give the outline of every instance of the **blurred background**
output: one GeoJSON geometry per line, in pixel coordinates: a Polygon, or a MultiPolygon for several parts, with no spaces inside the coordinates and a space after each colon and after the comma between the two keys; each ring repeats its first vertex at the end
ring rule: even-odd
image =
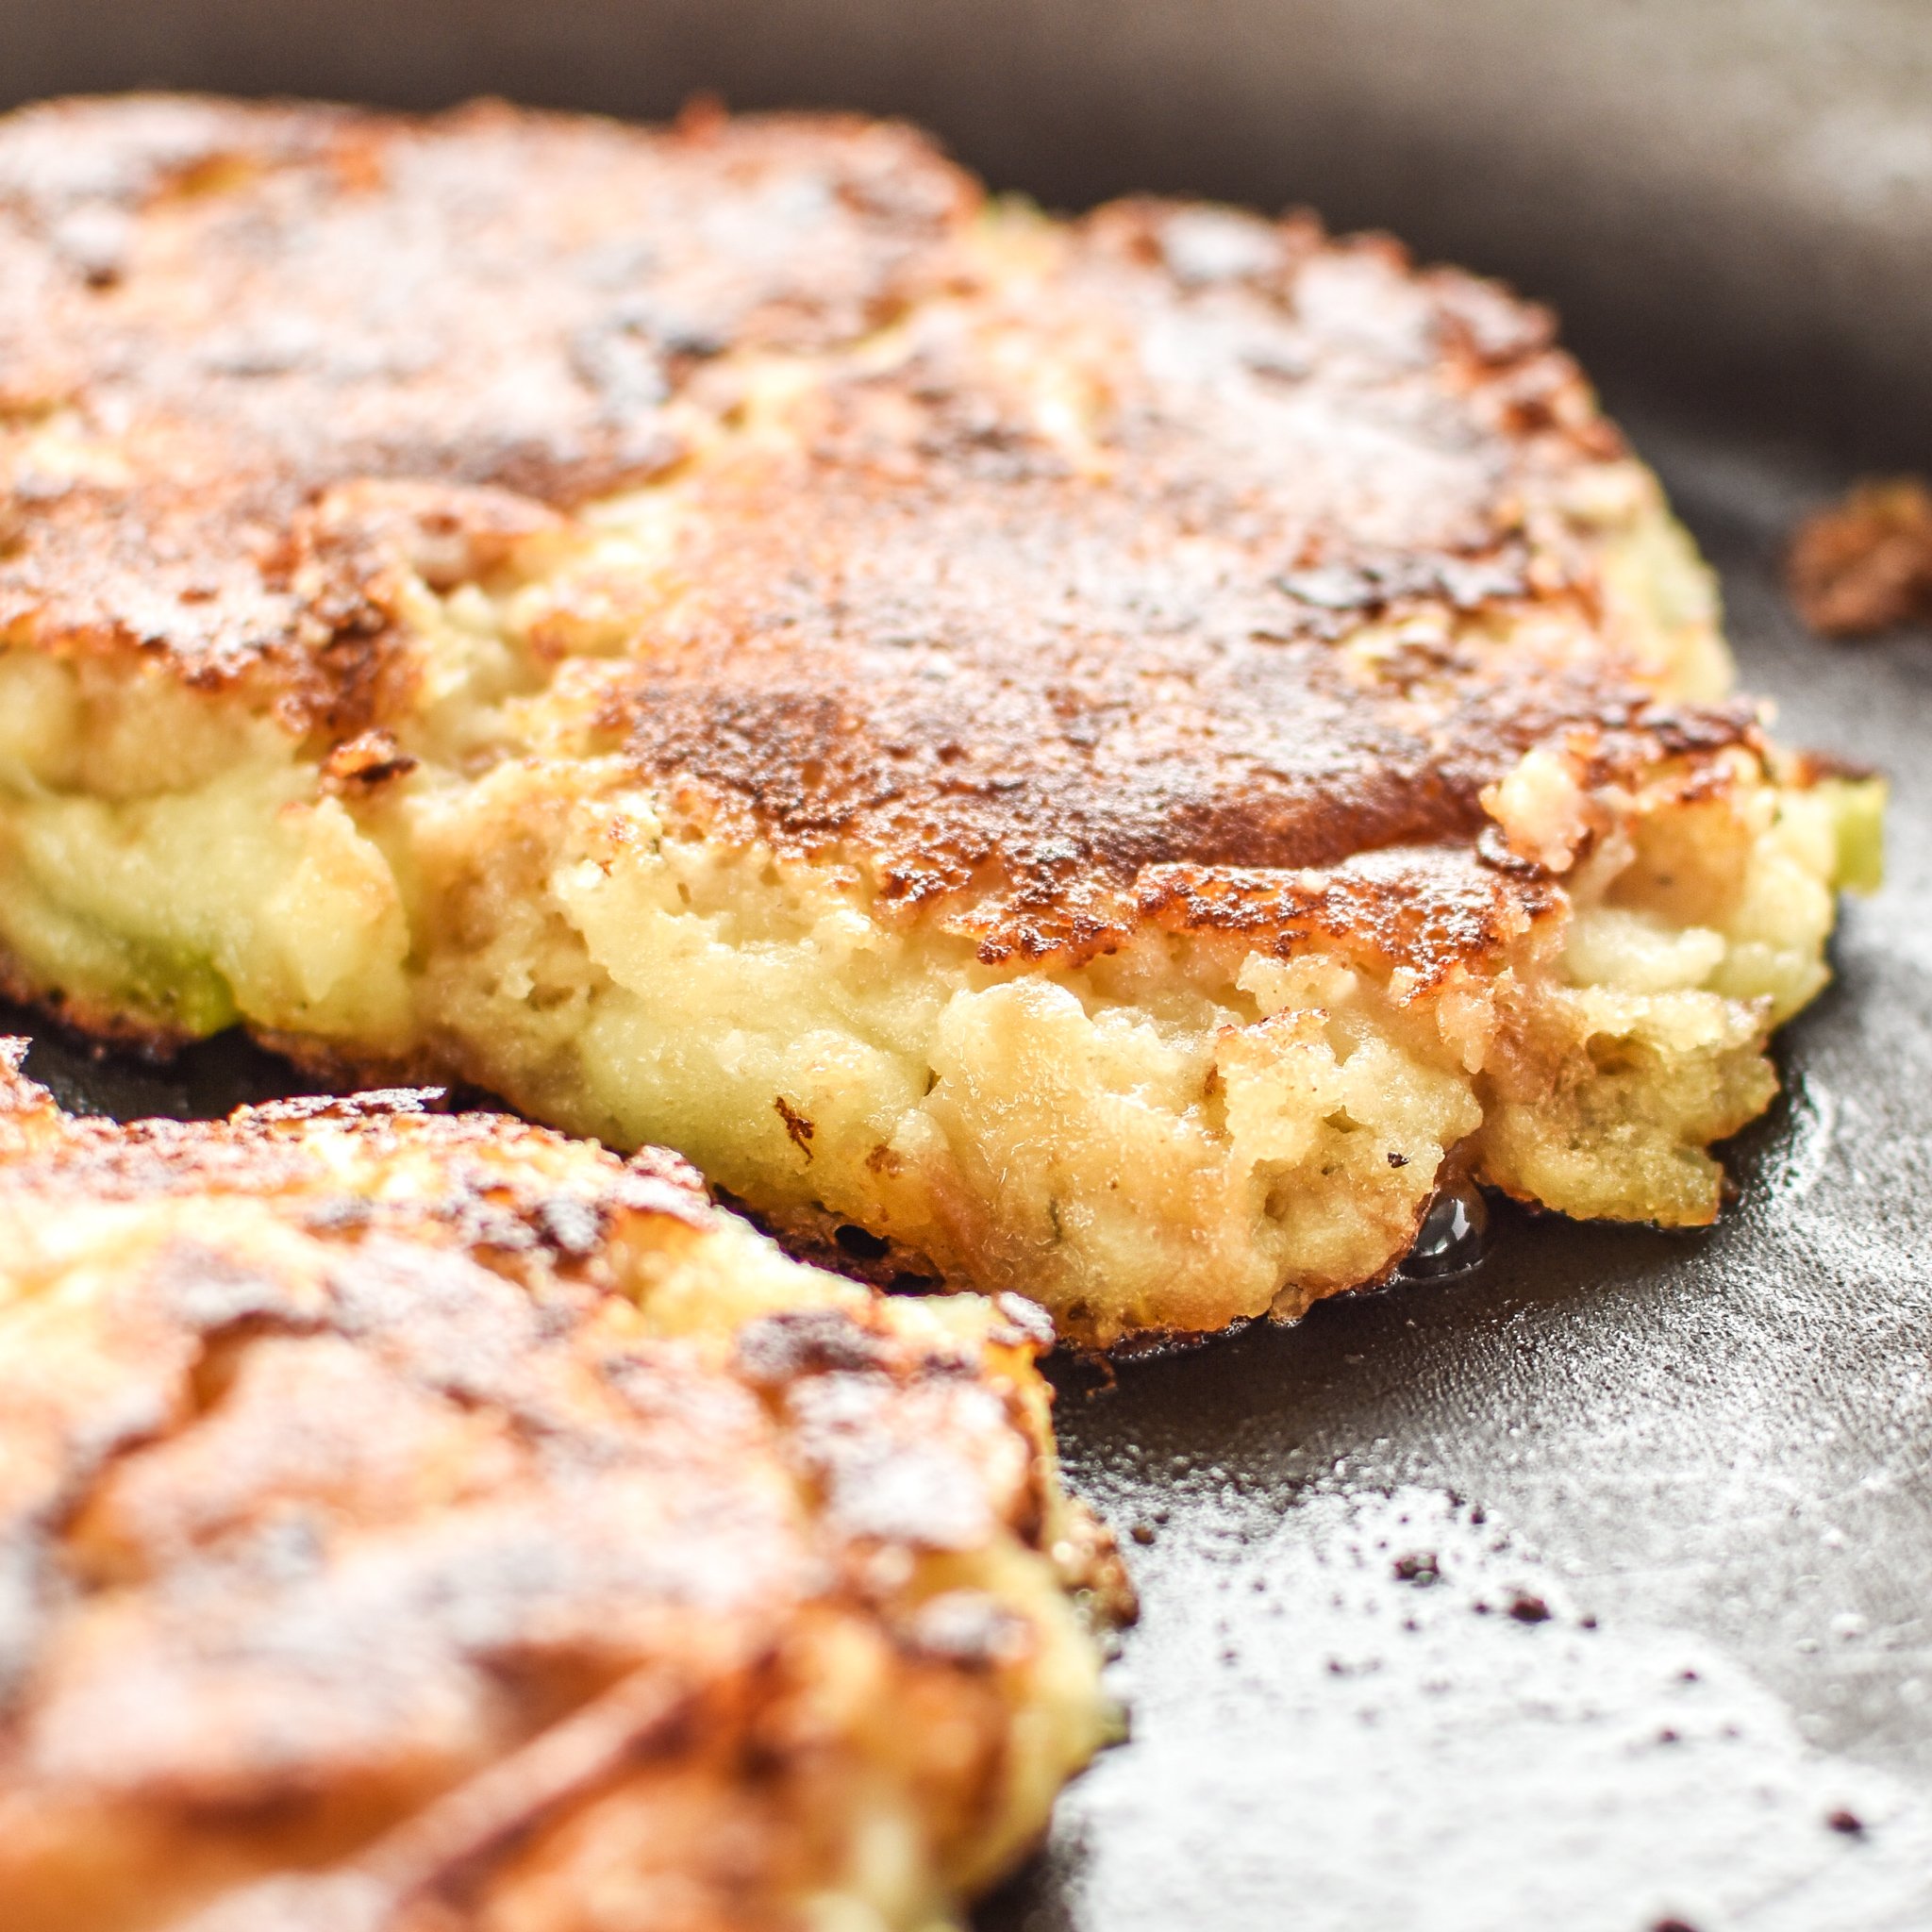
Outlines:
{"type": "Polygon", "coordinates": [[[1391,225],[1424,251],[1504,275],[1563,308],[1572,338],[1616,400],[1762,419],[1767,433],[1806,436],[1861,464],[1909,461],[1932,435],[1932,385],[1922,338],[1932,243],[1932,11],[1920,0],[0,0],[0,92],[11,101],[66,90],[166,84],[436,107],[480,92],[634,115],[661,115],[702,88],[741,106],[840,104],[923,119],[991,180],[1068,207],[1136,188],[1205,192],[1270,206],[1307,201],[1339,225],[1391,225]]]}

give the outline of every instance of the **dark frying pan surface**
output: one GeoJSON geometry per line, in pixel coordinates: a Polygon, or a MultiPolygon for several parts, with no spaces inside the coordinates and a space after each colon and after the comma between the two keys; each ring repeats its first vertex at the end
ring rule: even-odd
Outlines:
{"type": "MultiPolygon", "coordinates": [[[[1932,61],[1932,27],[1891,1],[1555,8],[1494,0],[1442,10],[1416,0],[1204,0],[1164,12],[1150,0],[974,0],[952,7],[559,5],[556,20],[504,0],[389,8],[0,4],[12,62],[0,94],[156,80],[432,102],[476,89],[656,112],[694,82],[722,82],[736,99],[843,100],[931,117],[998,177],[1069,200],[1138,184],[1321,201],[1565,296],[1572,326],[1724,576],[1745,682],[1782,700],[1782,734],[1884,764],[1894,777],[1890,885],[1845,915],[1835,987],[1785,1037],[1786,1101],[1735,1150],[1741,1199],[1716,1230],[1684,1237],[1499,1215],[1488,1261],[1472,1275],[1324,1305],[1294,1330],[1260,1328],[1187,1355],[1121,1366],[1114,1388],[1076,1362],[1061,1367],[1060,1429],[1072,1480],[1126,1530],[1145,1608],[1117,1668],[1135,1732],[1067,1794],[1048,1851],[982,1913],[983,1932],[1495,1932],[1932,1927],[1932,639],[1828,647],[1800,632],[1775,587],[1775,548],[1797,510],[1843,483],[1851,452],[1932,465],[1921,302],[1932,221],[1932,149],[1883,144],[1932,61]],[[1712,111],[1675,151],[1651,121],[1707,94],[1712,111]],[[1339,103],[1374,137],[1351,146],[1339,103]],[[1707,65],[1735,41],[1740,72],[1707,65]],[[1662,30],[1697,17],[1695,44],[1662,30]]],[[[205,1113],[284,1089],[285,1068],[230,1039],[158,1071],[44,1036],[28,1063],[70,1105],[117,1113],[205,1113]]]]}

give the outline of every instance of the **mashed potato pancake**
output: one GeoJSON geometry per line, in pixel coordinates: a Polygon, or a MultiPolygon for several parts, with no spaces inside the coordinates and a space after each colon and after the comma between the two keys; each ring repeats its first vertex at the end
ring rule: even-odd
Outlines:
{"type": "Polygon", "coordinates": [[[709,1205],[682,1161],[650,1153],[631,1162],[501,1117],[439,1117],[409,1092],[266,1107],[211,1125],[72,1121],[14,1073],[20,1041],[0,1042],[0,1921],[12,1932],[461,1932],[936,1929],[1039,1836],[1056,1790],[1103,1740],[1096,1652],[1073,1593],[1121,1596],[1111,1545],[1058,1491],[1036,1351],[1047,1330],[1037,1308],[968,1297],[898,1300],[801,1266],[709,1205]]]}
{"type": "Polygon", "coordinates": [[[1206,207],[1125,202],[1068,224],[994,203],[908,130],[846,120],[693,118],[661,132],[480,108],[421,124],[325,109],[140,98],[42,107],[0,125],[0,941],[11,988],[97,1029],[172,1039],[240,1022],[315,1066],[478,1081],[541,1118],[613,1142],[673,1144],[779,1227],[913,1276],[1038,1295],[1074,1339],[1216,1326],[1385,1277],[1447,1177],[1469,1174],[1565,1213],[1697,1224],[1716,1213],[1722,1174],[1707,1150],[1769,1102],[1768,1034],[1822,986],[1836,889],[1876,865],[1877,788],[1782,754],[1733,699],[1709,576],[1537,310],[1464,274],[1415,270],[1393,244],[1206,207]]]}

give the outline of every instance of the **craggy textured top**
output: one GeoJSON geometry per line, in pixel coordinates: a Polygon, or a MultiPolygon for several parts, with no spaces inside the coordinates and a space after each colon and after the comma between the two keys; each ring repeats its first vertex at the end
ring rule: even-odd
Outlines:
{"type": "Polygon", "coordinates": [[[6,478],[10,543],[0,575],[0,625],[92,646],[142,645],[198,679],[232,675],[270,653],[291,679],[311,651],[324,687],[349,675],[373,618],[353,582],[301,583],[315,548],[303,516],[331,486],[374,479],[495,486],[563,506],[659,472],[678,454],[661,410],[690,367],[734,345],[818,349],[872,329],[921,289],[973,199],[971,186],[908,130],[851,120],[693,121],[681,131],[643,131],[484,105],[424,124],[329,108],[142,97],[48,104],[0,124],[0,425],[15,431],[71,416],[72,447],[58,465],[15,463],[6,478]]]}
{"type": "Polygon", "coordinates": [[[339,745],[379,724],[408,743],[413,661],[388,588],[400,557],[440,585],[498,571],[590,497],[645,483],[674,508],[670,561],[625,585],[557,586],[558,639],[577,593],[630,614],[616,661],[553,646],[543,675],[678,810],[721,832],[865,865],[887,906],[935,908],[991,960],[1091,954],[1137,925],[1153,891],[1169,921],[1238,872],[1329,866],[1369,850],[1448,846],[1468,893],[1505,890],[1474,874],[1483,791],[1532,745],[1559,738],[1614,777],[1685,743],[1705,749],[1749,734],[1743,712],[1669,718],[1607,603],[1592,487],[1637,476],[1541,312],[1465,274],[1412,271],[1395,245],[1200,207],[1120,203],[1072,225],[984,212],[975,186],[907,129],[845,120],[692,118],[666,132],[479,108],[421,124],[335,110],[153,100],[45,107],[0,125],[0,402],[15,425],[0,632],[50,650],[144,650],[198,682],[265,681],[295,725],[339,745]]]}
{"type": "Polygon", "coordinates": [[[439,1925],[488,1898],[493,1925],[577,1925],[541,1902],[591,1896],[616,1874],[676,1924],[776,1924],[787,1889],[809,1882],[880,1774],[912,1778],[943,1859],[999,1825],[1008,1707],[1041,1634],[1020,1603],[974,1583],[975,1552],[1028,1550],[1052,1529],[1044,1450],[1024,1399],[1040,1318],[1021,1306],[953,1325],[782,1262],[747,1234],[708,1264],[728,1226],[674,1158],[617,1158],[499,1117],[444,1118],[409,1093],[272,1106],[217,1124],[73,1122],[15,1074],[21,1042],[0,1042],[0,1321],[8,1369],[0,1413],[0,1917],[10,1928],[156,1926],[217,1895],[235,1927],[439,1925]],[[291,1869],[328,1874],[268,1893],[229,1889],[291,1869]],[[912,1583],[927,1558],[961,1566],[938,1595],[912,1583]],[[911,1712],[947,1740],[937,1756],[902,1728],[911,1712]],[[677,1268],[715,1271],[677,1295],[677,1268]]]}
{"type": "Polygon", "coordinates": [[[997,264],[971,298],[924,306],[880,354],[839,359],[674,487],[681,507],[672,579],[639,597],[639,647],[623,672],[581,672],[608,694],[603,722],[692,815],[796,849],[852,847],[871,860],[887,903],[938,904],[990,960],[1093,952],[1140,921],[1151,891],[1174,918],[1191,882],[1338,864],[1366,851],[1452,845],[1464,895],[1517,891],[1474,871],[1483,791],[1533,745],[1557,741],[1596,767],[1599,783],[1749,735],[1746,712],[1668,713],[1605,615],[1600,539],[1561,507],[1587,475],[1631,475],[1569,359],[1548,348],[1544,317],[1458,274],[1411,274],[1391,243],[1327,243],[1309,225],[1135,203],[1039,239],[1044,266],[997,264]]]}

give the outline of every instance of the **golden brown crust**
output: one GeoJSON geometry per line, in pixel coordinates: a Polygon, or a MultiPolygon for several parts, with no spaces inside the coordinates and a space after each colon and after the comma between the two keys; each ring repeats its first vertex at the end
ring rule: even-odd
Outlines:
{"type": "Polygon", "coordinates": [[[475,566],[531,517],[660,471],[678,455],[662,408],[695,366],[730,345],[819,348],[874,327],[936,274],[972,187],[910,131],[852,120],[715,121],[654,133],[483,105],[425,123],[333,108],[161,97],[50,104],[0,125],[0,425],[13,447],[4,478],[8,547],[0,568],[0,630],[59,650],[137,650],[200,684],[263,675],[289,703],[353,729],[385,675],[379,539],[395,535],[398,505],[325,501],[336,485],[410,484],[411,551],[475,566]],[[27,431],[60,425],[60,458],[27,431]]]}
{"type": "Polygon", "coordinates": [[[1330,870],[1307,873],[1161,865],[1142,874],[1137,910],[1167,931],[1240,933],[1285,959],[1307,946],[1383,971],[1406,969],[1417,989],[1437,985],[1458,964],[1476,969],[1501,956],[1559,901],[1556,886],[1538,867],[1509,864],[1500,846],[1485,857],[1456,847],[1398,848],[1360,856],[1330,870]]]}
{"type": "Polygon", "coordinates": [[[1045,1454],[1022,1391],[1038,1333],[1008,1313],[952,1330],[849,1289],[665,1328],[649,1290],[725,1225],[684,1162],[655,1153],[627,1162],[500,1117],[436,1115],[433,1095],[396,1093],[275,1104],[218,1124],[115,1124],[61,1117],[0,1045],[0,1320],[8,1344],[0,1445],[0,1919],[21,1932],[154,1926],[219,1902],[221,1924],[336,1924],[589,1927],[589,1877],[615,1862],[675,1926],[779,1925],[801,1890],[841,1882],[835,1841],[872,1763],[914,1796],[942,1868],[997,1827],[1012,1702],[1046,1635],[1021,1606],[945,1567],[1055,1536],[1045,1454]],[[949,1741],[933,1753],[900,1733],[910,1713],[949,1741]]]}
{"type": "Polygon", "coordinates": [[[1332,865],[1366,850],[1472,845],[1486,822],[1480,795],[1533,745],[1559,740],[1611,777],[1641,773],[1686,737],[1707,749],[1749,736],[1746,712],[1674,713],[1604,627],[1600,544],[1558,510],[1567,488],[1619,449],[1569,359],[1548,347],[1546,318],[1458,274],[1414,275],[1392,243],[1326,242],[1304,220],[1273,225],[1211,210],[1131,203],[1104,210],[1055,242],[1052,266],[914,317],[892,358],[848,358],[774,411],[774,428],[682,480],[675,582],[638,612],[638,641],[622,671],[580,670],[602,696],[599,730],[706,829],[798,853],[841,851],[871,868],[886,906],[933,908],[992,965],[1109,951],[1141,920],[1144,883],[1174,866],[1217,872],[1223,901],[1257,872],[1332,865]],[[1373,624],[1391,643],[1372,664],[1338,642],[1373,624]]]}
{"type": "Polygon", "coordinates": [[[1560,733],[1616,734],[1640,766],[1672,721],[1601,631],[1600,557],[1561,508],[1567,485],[1621,451],[1541,311],[1457,272],[1415,273],[1388,241],[1328,242],[1306,217],[1274,225],[1211,208],[1123,202],[1042,242],[1046,265],[994,266],[971,242],[975,189],[908,130],[853,120],[691,121],[652,132],[481,106],[435,121],[159,98],[51,105],[0,125],[0,367],[7,369],[11,546],[0,565],[0,636],[50,651],[136,649],[197,684],[251,679],[298,725],[322,724],[333,789],[405,773],[411,675],[394,601],[399,568],[440,585],[489,576],[572,505],[667,470],[682,449],[667,402],[731,420],[730,370],[765,350],[823,358],[779,434],[698,469],[686,492],[673,596],[642,604],[622,671],[591,674],[601,729],[699,823],[800,850],[836,846],[872,866],[889,905],[936,907],[994,963],[1105,951],[1135,925],[1141,872],[1174,866],[1247,871],[1321,865],[1388,846],[1469,845],[1484,823],[1478,795],[1530,746],[1560,733]],[[1334,644],[1367,620],[1444,619],[1366,672],[1334,644]],[[1462,619],[1560,616],[1544,642],[1485,650],[1462,619]],[[886,358],[852,345],[903,316],[908,340],[886,358]]]}

